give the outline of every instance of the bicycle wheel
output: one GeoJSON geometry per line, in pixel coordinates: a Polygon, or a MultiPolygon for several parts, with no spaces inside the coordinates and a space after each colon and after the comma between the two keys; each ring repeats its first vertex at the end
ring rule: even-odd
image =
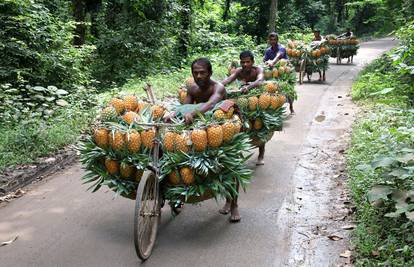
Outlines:
{"type": "Polygon", "coordinates": [[[149,258],[152,252],[156,239],[161,213],[161,203],[159,193],[158,178],[154,172],[150,171],[141,181],[138,187],[136,200],[134,222],[134,240],[136,252],[139,258],[144,261],[149,258]]]}

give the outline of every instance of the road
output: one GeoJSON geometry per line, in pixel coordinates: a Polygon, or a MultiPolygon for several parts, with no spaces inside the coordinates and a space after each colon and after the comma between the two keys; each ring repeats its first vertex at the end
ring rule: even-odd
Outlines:
{"type": "MultiPolygon", "coordinates": [[[[254,178],[247,191],[240,196],[241,223],[230,224],[227,217],[219,214],[218,210],[223,202],[207,201],[197,205],[187,205],[178,217],[171,218],[168,208],[164,208],[156,246],[150,259],[142,265],[135,253],[132,233],[134,202],[123,198],[113,199],[113,192],[104,190],[93,194],[86,191],[87,185],[81,185],[80,177],[84,174],[79,165],[70,166],[64,170],[30,187],[24,196],[0,207],[0,243],[18,235],[18,240],[9,245],[0,247],[0,266],[141,266],[274,266],[295,266],[288,257],[292,257],[292,222],[280,210],[292,196],[295,190],[295,174],[309,134],[315,125],[315,118],[322,107],[330,104],[324,102],[329,94],[340,93],[345,96],[349,92],[351,83],[363,66],[397,43],[390,39],[380,39],[363,43],[353,65],[340,65],[332,64],[328,70],[326,83],[307,83],[297,87],[299,98],[295,103],[296,115],[289,118],[283,131],[276,134],[266,147],[265,165],[258,167],[254,166],[255,155],[249,163],[254,170],[254,178]]],[[[330,266],[326,263],[319,266],[330,266]]]]}

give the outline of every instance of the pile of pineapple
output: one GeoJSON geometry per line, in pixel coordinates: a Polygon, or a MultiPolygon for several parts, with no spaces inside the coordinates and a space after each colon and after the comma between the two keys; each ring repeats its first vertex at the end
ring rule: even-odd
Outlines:
{"type": "Polygon", "coordinates": [[[305,72],[309,74],[320,71],[325,71],[328,69],[329,63],[330,48],[327,46],[326,42],[313,42],[309,45],[305,45],[303,42],[293,41],[289,41],[289,48],[287,51],[290,61],[294,64],[296,69],[299,71],[299,65],[301,64],[301,60],[306,59],[305,72]]]}
{"type": "Polygon", "coordinates": [[[296,75],[294,70],[294,66],[289,60],[282,59],[276,63],[274,67],[264,66],[264,76],[266,81],[270,82],[274,82],[278,84],[278,91],[293,100],[297,100],[297,93],[295,89],[296,81],[296,75]]]}
{"type": "Polygon", "coordinates": [[[352,37],[347,39],[339,39],[334,35],[329,35],[325,38],[327,38],[329,47],[330,47],[330,56],[334,58],[338,57],[337,52],[339,47],[340,53],[342,58],[347,58],[356,55],[359,48],[359,42],[355,36],[352,37]]]}
{"type": "Polygon", "coordinates": [[[115,97],[102,109],[98,118],[89,135],[80,145],[81,160],[87,172],[83,179],[85,183],[92,183],[91,187],[95,192],[104,184],[121,196],[134,199],[136,195],[136,190],[144,171],[151,163],[154,144],[154,138],[159,135],[162,152],[160,158],[161,189],[166,199],[177,205],[182,202],[194,202],[213,197],[237,197],[237,184],[244,188],[251,178],[251,172],[246,166],[245,162],[251,154],[252,148],[248,134],[241,132],[242,124],[239,116],[235,114],[235,105],[227,99],[225,110],[219,104],[212,111],[196,116],[194,123],[190,125],[184,124],[183,116],[186,112],[196,109],[198,105],[178,105],[173,111],[180,111],[174,121],[176,126],[164,129],[157,135],[152,125],[162,120],[163,115],[167,112],[166,105],[154,105],[139,99],[134,95],[126,95],[121,97],[115,97]]]}
{"type": "MultiPolygon", "coordinates": [[[[237,197],[237,183],[244,188],[251,178],[251,172],[246,166],[245,162],[250,156],[252,147],[248,135],[241,131],[242,123],[238,115],[234,114],[235,107],[223,110],[220,103],[213,110],[197,117],[192,125],[183,125],[167,131],[163,134],[163,156],[161,162],[161,176],[164,194],[169,201],[177,205],[182,202],[197,202],[207,198],[216,197],[237,197]]],[[[197,106],[195,105],[182,105],[181,110],[187,106],[197,106]]]]}
{"type": "Polygon", "coordinates": [[[148,123],[157,122],[161,120],[166,110],[163,105],[151,105],[147,102],[139,99],[134,95],[124,95],[126,96],[115,97],[111,99],[107,106],[102,109],[98,118],[88,138],[82,143],[80,148],[81,156],[81,161],[88,173],[83,177],[84,183],[93,182],[92,187],[94,191],[98,190],[102,185],[106,185],[119,194],[126,197],[134,198],[136,190],[136,183],[140,181],[144,171],[149,164],[150,156],[150,152],[153,146],[153,140],[155,136],[155,130],[151,127],[144,127],[139,125],[139,123],[148,123]]]}
{"type": "Polygon", "coordinates": [[[249,91],[248,94],[233,93],[229,93],[229,97],[235,99],[245,124],[246,132],[248,133],[253,145],[258,146],[270,140],[274,132],[282,130],[284,115],[283,116],[284,110],[283,106],[286,101],[286,97],[280,90],[280,84],[275,81],[266,81],[264,85],[249,91]]]}

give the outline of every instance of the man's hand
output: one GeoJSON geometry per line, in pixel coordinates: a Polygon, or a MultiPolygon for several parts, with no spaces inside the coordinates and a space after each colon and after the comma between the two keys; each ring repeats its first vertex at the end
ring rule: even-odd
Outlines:
{"type": "Polygon", "coordinates": [[[275,64],[276,63],[272,61],[274,60],[268,60],[266,63],[266,65],[270,66],[268,67],[273,67],[275,64]]]}
{"type": "Polygon", "coordinates": [[[249,90],[250,89],[248,85],[245,85],[241,87],[240,90],[241,93],[247,93],[249,90]]]}
{"type": "Polygon", "coordinates": [[[192,113],[187,113],[185,116],[185,123],[187,124],[191,124],[193,122],[194,116],[192,113]]]}
{"type": "Polygon", "coordinates": [[[175,112],[171,112],[169,113],[164,115],[163,120],[165,122],[171,122],[171,120],[174,116],[175,118],[176,113],[175,112]]]}

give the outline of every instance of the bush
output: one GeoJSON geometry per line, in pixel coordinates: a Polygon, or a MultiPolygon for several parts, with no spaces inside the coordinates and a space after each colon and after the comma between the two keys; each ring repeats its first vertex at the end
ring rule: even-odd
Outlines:
{"type": "Polygon", "coordinates": [[[75,26],[71,23],[62,21],[54,16],[49,11],[43,4],[24,0],[5,0],[0,3],[0,55],[0,83],[9,83],[17,86],[21,84],[42,85],[53,85],[59,88],[69,90],[73,89],[73,84],[87,84],[90,79],[88,67],[85,63],[94,47],[74,48],[71,43],[73,38],[72,31],[75,26]]]}

